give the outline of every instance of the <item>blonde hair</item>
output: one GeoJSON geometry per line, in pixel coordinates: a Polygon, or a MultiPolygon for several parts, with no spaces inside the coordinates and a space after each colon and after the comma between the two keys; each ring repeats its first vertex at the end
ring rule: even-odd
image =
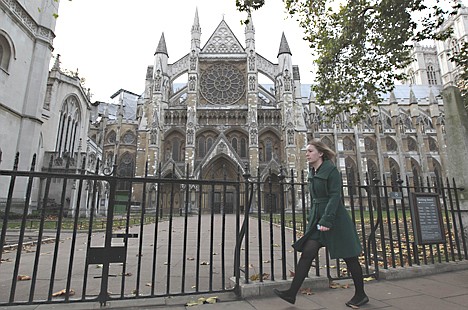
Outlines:
{"type": "Polygon", "coordinates": [[[308,145],[313,145],[319,152],[323,153],[323,157],[324,161],[326,159],[332,160],[335,157],[336,153],[326,144],[319,139],[317,138],[313,138],[315,139],[309,140],[308,145]]]}

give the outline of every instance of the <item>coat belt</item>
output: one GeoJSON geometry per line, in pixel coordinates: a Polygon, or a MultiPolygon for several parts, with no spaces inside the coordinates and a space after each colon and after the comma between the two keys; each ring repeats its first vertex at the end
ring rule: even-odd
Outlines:
{"type": "Polygon", "coordinates": [[[314,198],[312,199],[312,203],[319,203],[328,202],[329,198],[325,198],[327,197],[323,198],[314,198]]]}

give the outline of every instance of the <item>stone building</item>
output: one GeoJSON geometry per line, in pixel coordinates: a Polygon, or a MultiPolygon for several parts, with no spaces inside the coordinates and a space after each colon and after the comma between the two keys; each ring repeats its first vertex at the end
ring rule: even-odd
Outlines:
{"type": "MultiPolygon", "coordinates": [[[[88,126],[92,107],[88,91],[84,89],[77,73],[66,73],[61,70],[59,56],[55,60],[54,66],[50,69],[53,47],[54,32],[56,19],[54,17],[58,9],[58,2],[46,0],[36,1],[13,0],[9,1],[0,1],[0,169],[12,169],[18,152],[19,156],[18,170],[29,170],[35,155],[35,170],[49,169],[49,163],[53,164],[53,169],[61,169],[70,158],[71,169],[75,168],[80,159],[79,155],[89,147],[94,147],[88,144],[88,126]]],[[[24,205],[26,187],[24,178],[18,178],[13,195],[13,207],[24,205]]],[[[30,201],[31,211],[40,206],[39,196],[42,186],[41,182],[34,182],[30,201]]],[[[0,178],[0,206],[3,206],[9,186],[8,178],[0,178]]],[[[69,198],[73,195],[70,184],[69,198]]]]}
{"type": "MultiPolygon", "coordinates": [[[[281,170],[295,174],[307,168],[304,149],[308,137],[320,137],[338,152],[337,162],[347,181],[348,177],[364,182],[366,172],[384,176],[392,183],[399,177],[408,176],[417,186],[423,178],[446,177],[443,104],[440,97],[441,85],[441,74],[434,47],[416,46],[414,52],[416,60],[411,70],[411,85],[398,85],[392,93],[386,95],[383,103],[359,125],[350,126],[345,114],[339,116],[331,123],[324,122],[322,107],[316,105],[309,84],[301,84],[299,67],[293,64],[293,53],[284,34],[278,41],[278,55],[276,60],[265,59],[256,48],[254,22],[251,17],[245,27],[245,42],[243,46],[223,19],[202,46],[200,22],[196,11],[192,29],[190,49],[184,57],[170,64],[164,34],[162,34],[154,56],[154,64],[148,66],[145,90],[140,100],[136,163],[136,176],[143,176],[148,161],[150,175],[169,177],[199,179],[237,179],[237,172],[244,173],[247,166],[251,175],[265,181],[271,178],[275,187],[279,184],[277,177],[281,170]],[[174,82],[185,75],[187,83],[181,86],[174,82]],[[272,83],[259,83],[260,75],[262,80],[268,79],[272,83]]],[[[218,206],[222,189],[215,189],[214,198],[208,198],[208,205],[218,206]]],[[[279,203],[279,195],[274,193],[272,209],[279,203]]],[[[185,200],[182,194],[174,200],[180,205],[185,200]]],[[[134,186],[135,196],[139,196],[142,188],[134,186]]],[[[227,202],[235,199],[227,194],[227,202]]],[[[263,199],[271,198],[266,191],[263,199]]],[[[149,197],[155,197],[154,191],[149,197]]]]}

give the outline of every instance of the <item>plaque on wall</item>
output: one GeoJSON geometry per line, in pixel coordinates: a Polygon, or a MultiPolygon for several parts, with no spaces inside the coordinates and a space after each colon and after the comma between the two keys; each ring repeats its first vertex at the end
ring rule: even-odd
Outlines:
{"type": "Polygon", "coordinates": [[[411,207],[412,220],[413,226],[414,238],[417,245],[437,244],[446,242],[444,226],[440,204],[439,195],[435,193],[415,193],[410,193],[411,201],[410,205],[411,207]]]}

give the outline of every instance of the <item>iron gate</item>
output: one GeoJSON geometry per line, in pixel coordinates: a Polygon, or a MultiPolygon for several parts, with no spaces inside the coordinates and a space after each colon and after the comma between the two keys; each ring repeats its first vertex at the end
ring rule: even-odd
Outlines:
{"type": "MultiPolygon", "coordinates": [[[[95,173],[86,172],[83,161],[81,169],[67,167],[59,171],[53,171],[37,172],[33,161],[30,171],[17,171],[18,156],[13,170],[0,170],[0,181],[8,185],[0,190],[0,197],[6,197],[2,207],[0,267],[0,305],[87,302],[98,302],[102,305],[111,300],[206,294],[234,291],[238,293],[240,284],[288,279],[294,270],[298,257],[290,246],[302,233],[306,223],[309,201],[304,173],[297,179],[293,171],[289,174],[271,172],[262,178],[259,170],[253,177],[247,169],[234,180],[193,180],[187,175],[183,178],[164,178],[159,175],[130,178],[119,177],[114,170],[98,174],[100,163],[96,163],[95,173]],[[126,182],[130,191],[117,191],[121,182],[126,182]],[[17,191],[24,192],[24,199],[16,201],[17,191]],[[37,207],[32,207],[35,200],[37,207]]],[[[456,187],[440,181],[431,186],[411,187],[401,180],[389,186],[375,179],[362,184],[347,184],[343,189],[343,199],[357,225],[364,251],[361,261],[365,275],[377,277],[379,268],[384,269],[467,259],[467,252],[456,187]],[[409,207],[409,192],[437,192],[441,202],[447,241],[441,244],[419,245],[414,242],[409,207]],[[397,199],[388,193],[399,192],[397,199]]],[[[330,280],[348,278],[341,260],[329,261],[326,249],[322,249],[312,272],[317,276],[327,276],[330,280]],[[321,266],[326,266],[326,275],[321,274],[321,266]]]]}

